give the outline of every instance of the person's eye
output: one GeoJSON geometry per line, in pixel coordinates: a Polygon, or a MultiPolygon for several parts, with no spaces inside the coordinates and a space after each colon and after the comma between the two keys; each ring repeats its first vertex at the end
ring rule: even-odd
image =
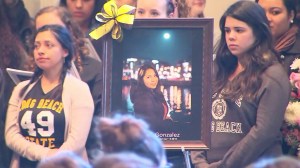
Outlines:
{"type": "Polygon", "coordinates": [[[151,15],[155,17],[159,16],[160,15],[159,12],[155,11],[151,12],[151,15]]]}
{"type": "Polygon", "coordinates": [[[139,10],[136,12],[140,15],[143,15],[144,13],[144,11],[143,10],[139,10]]]}
{"type": "Polygon", "coordinates": [[[279,10],[272,10],[271,13],[273,15],[277,15],[281,13],[281,11],[279,10]]]}
{"type": "Polygon", "coordinates": [[[245,30],[241,28],[237,28],[234,30],[238,33],[241,33],[245,31],[245,30]]]}
{"type": "Polygon", "coordinates": [[[226,28],[224,29],[225,33],[230,33],[230,29],[226,28]]]}
{"type": "Polygon", "coordinates": [[[37,49],[41,46],[38,44],[34,44],[33,48],[36,49],[37,49]]]}
{"type": "Polygon", "coordinates": [[[50,48],[54,47],[54,44],[53,44],[49,42],[48,42],[44,45],[48,48],[50,48]]]}

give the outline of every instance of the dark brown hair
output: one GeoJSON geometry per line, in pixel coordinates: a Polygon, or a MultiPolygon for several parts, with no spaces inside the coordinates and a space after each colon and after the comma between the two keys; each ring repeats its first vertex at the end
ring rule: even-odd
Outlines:
{"type": "Polygon", "coordinates": [[[229,7],[225,12],[221,18],[219,24],[221,32],[221,38],[216,50],[216,58],[215,60],[217,69],[214,85],[214,91],[220,93],[223,88],[227,87],[226,88],[226,92],[223,94],[225,98],[238,99],[242,95],[244,98],[253,99],[256,95],[262,83],[262,79],[260,77],[266,68],[278,61],[276,54],[273,47],[272,36],[268,24],[268,20],[262,7],[254,2],[250,1],[238,1],[229,7]],[[236,56],[232,54],[228,48],[226,41],[225,34],[225,23],[227,17],[231,17],[238,20],[246,23],[252,30],[255,37],[255,42],[245,55],[240,58],[239,57],[239,61],[245,69],[232,81],[230,86],[226,87],[228,81],[229,76],[234,72],[238,64],[238,60],[236,56]]]}

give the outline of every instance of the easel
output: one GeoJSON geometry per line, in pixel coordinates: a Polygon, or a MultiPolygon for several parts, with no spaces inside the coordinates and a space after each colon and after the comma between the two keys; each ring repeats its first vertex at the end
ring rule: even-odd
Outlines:
{"type": "Polygon", "coordinates": [[[191,164],[189,155],[189,151],[186,151],[184,147],[181,147],[181,149],[183,153],[185,159],[186,167],[187,168],[191,168],[191,164]]]}

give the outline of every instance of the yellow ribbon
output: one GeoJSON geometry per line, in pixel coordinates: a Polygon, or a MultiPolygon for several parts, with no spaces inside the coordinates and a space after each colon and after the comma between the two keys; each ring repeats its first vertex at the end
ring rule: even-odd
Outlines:
{"type": "Polygon", "coordinates": [[[121,25],[125,25],[131,27],[134,21],[134,15],[135,7],[133,7],[129,5],[124,5],[119,8],[117,6],[115,0],[111,0],[104,4],[102,11],[102,13],[100,12],[96,14],[96,20],[105,24],[97,28],[88,34],[92,37],[92,38],[97,40],[109,32],[112,31],[112,38],[121,41],[123,36],[122,31],[120,24],[121,25]]]}

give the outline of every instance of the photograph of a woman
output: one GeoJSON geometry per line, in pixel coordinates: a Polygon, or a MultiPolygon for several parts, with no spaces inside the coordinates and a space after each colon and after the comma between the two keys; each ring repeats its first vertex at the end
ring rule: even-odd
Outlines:
{"type": "Polygon", "coordinates": [[[160,83],[159,76],[157,71],[153,65],[149,63],[143,65],[139,68],[138,73],[137,83],[131,86],[130,97],[133,104],[134,112],[136,116],[145,119],[149,123],[151,128],[155,131],[165,122],[162,121],[167,121],[171,119],[167,117],[168,111],[168,105],[165,99],[163,94],[160,89],[161,84],[160,83]]]}

